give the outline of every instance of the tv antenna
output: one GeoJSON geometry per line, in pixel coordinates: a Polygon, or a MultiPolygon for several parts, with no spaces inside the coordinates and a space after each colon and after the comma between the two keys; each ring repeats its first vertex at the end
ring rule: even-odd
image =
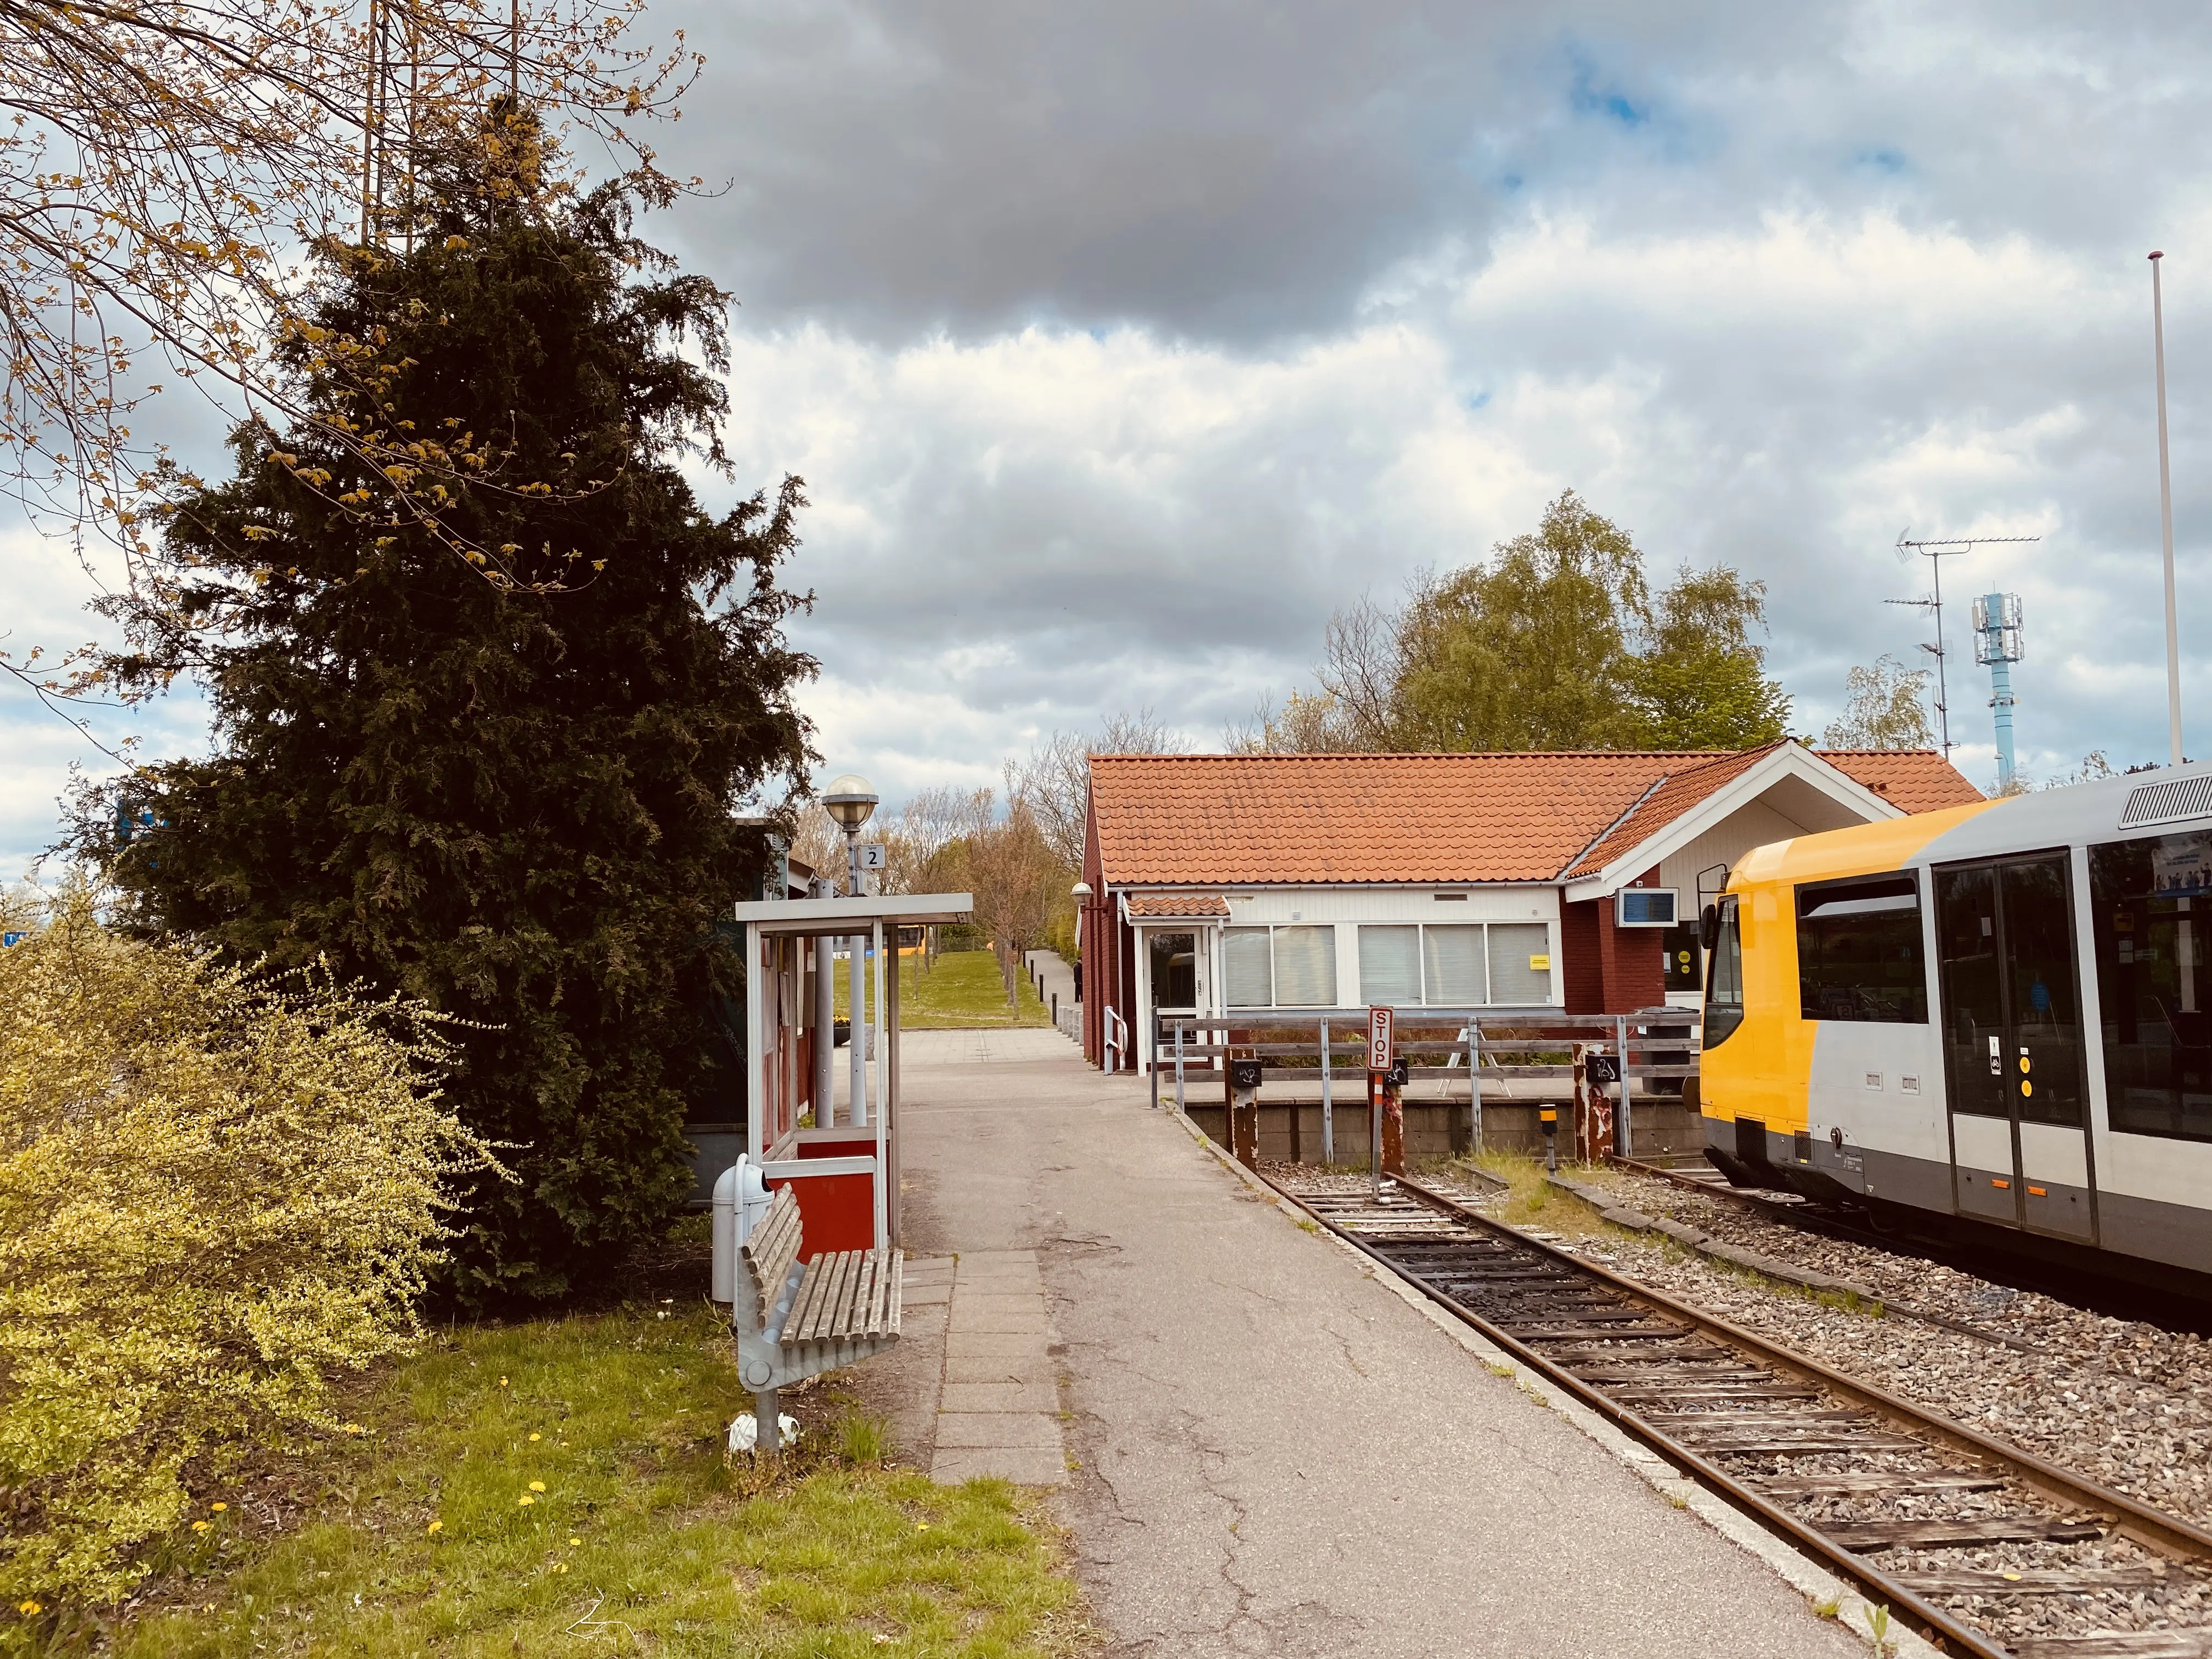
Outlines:
{"type": "Polygon", "coordinates": [[[1934,642],[1921,642],[1920,649],[1934,656],[1938,677],[1938,696],[1935,706],[1938,714],[1942,750],[1947,761],[1954,745],[1948,733],[1947,655],[1942,620],[1942,599],[1941,590],[1941,560],[1969,553],[1977,545],[2039,542],[2040,536],[1989,536],[1962,538],[1911,539],[1909,528],[1902,532],[1895,546],[1901,557],[1917,553],[1929,559],[1933,585],[1932,597],[1910,599],[1889,599],[1884,603],[1917,608],[1932,612],[1936,635],[1934,642]]]}

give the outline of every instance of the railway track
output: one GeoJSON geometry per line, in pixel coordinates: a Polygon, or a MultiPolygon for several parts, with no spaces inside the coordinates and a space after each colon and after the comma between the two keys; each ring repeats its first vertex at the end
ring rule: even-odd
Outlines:
{"type": "Polygon", "coordinates": [[[2212,1606],[2185,1628],[2027,1635],[2041,1597],[2130,1597],[2212,1583],[2212,1533],[1949,1420],[1601,1267],[1415,1183],[1401,1180],[1378,1201],[1368,1188],[1292,1179],[1269,1183],[1318,1222],[1510,1352],[1815,1556],[1952,1653],[2011,1659],[2212,1659],[2212,1606]],[[2013,1548],[1996,1566],[1973,1558],[1996,1546],[2013,1548]]]}

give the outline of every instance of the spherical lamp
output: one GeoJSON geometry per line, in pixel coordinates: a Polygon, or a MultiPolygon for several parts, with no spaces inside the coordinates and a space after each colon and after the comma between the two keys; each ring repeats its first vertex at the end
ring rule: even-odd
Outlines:
{"type": "Polygon", "coordinates": [[[866,780],[857,774],[845,774],[834,780],[822,798],[823,806],[848,836],[855,836],[872,816],[880,799],[866,780]]]}

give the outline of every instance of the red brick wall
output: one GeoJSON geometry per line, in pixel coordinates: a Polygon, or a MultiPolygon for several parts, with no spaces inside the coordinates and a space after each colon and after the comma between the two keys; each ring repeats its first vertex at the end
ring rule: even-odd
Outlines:
{"type": "Polygon", "coordinates": [[[1600,910],[1604,900],[1562,903],[1560,931],[1563,985],[1565,1011],[1575,1015],[1606,1012],[1600,910]]]}
{"type": "Polygon", "coordinates": [[[1578,1014],[1623,1012],[1664,1005],[1664,966],[1661,929],[1618,927],[1615,900],[1610,898],[1563,903],[1560,918],[1565,1012],[1578,1014]]]}

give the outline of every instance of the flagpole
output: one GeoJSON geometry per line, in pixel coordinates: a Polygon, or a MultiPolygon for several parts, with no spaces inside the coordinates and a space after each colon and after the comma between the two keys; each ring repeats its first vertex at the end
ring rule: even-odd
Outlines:
{"type": "Polygon", "coordinates": [[[2163,251],[2154,251],[2148,256],[2152,265],[2156,397],[2160,489],[2166,640],[2168,688],[2170,760],[2177,767],[2184,762],[2175,566],[2174,559],[2160,276],[2163,251]]]}

